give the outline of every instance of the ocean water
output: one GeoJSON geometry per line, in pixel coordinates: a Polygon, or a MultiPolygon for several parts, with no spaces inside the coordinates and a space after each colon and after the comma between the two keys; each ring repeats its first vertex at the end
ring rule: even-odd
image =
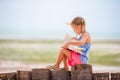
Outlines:
{"type": "Polygon", "coordinates": [[[92,38],[96,40],[96,39],[99,40],[120,40],[120,33],[91,33],[92,38]]]}
{"type": "MultiPolygon", "coordinates": [[[[17,34],[0,34],[0,39],[34,39],[32,40],[37,39],[59,39],[63,40],[66,34],[69,34],[71,36],[75,36],[75,34],[71,32],[60,32],[62,33],[59,32],[57,33],[40,33],[34,34],[36,33],[32,34],[33,33],[29,34],[31,33],[27,34],[29,33],[23,33],[19,34],[21,33],[17,34]]],[[[120,33],[89,33],[91,34],[91,38],[94,40],[120,40],[120,33]]]]}

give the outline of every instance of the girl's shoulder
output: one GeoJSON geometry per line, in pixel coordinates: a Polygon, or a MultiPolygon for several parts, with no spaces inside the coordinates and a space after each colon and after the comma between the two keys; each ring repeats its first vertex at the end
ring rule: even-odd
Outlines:
{"type": "Polygon", "coordinates": [[[89,38],[90,36],[91,35],[87,32],[82,33],[79,37],[78,40],[81,40],[83,38],[89,38]]]}
{"type": "Polygon", "coordinates": [[[89,43],[91,43],[91,37],[89,32],[85,32],[84,34],[83,32],[83,36],[87,38],[86,42],[89,43]]]}
{"type": "Polygon", "coordinates": [[[90,33],[89,32],[85,32],[81,35],[84,36],[90,36],[90,33]]]}

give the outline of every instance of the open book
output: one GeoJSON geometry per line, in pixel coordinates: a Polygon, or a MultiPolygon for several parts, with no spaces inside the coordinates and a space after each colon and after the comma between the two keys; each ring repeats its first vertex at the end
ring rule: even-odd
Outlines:
{"type": "MultiPolygon", "coordinates": [[[[74,51],[80,54],[84,55],[82,51],[86,49],[82,48],[81,48],[77,46],[73,45],[69,45],[68,48],[69,49],[74,51]]],[[[65,45],[67,42],[73,41],[74,42],[76,40],[72,40],[72,37],[67,34],[65,37],[64,42],[65,45]]]]}
{"type": "Polygon", "coordinates": [[[69,49],[74,51],[80,54],[84,55],[82,51],[86,49],[82,48],[80,48],[80,47],[72,45],[69,45],[68,48],[69,49]]]}

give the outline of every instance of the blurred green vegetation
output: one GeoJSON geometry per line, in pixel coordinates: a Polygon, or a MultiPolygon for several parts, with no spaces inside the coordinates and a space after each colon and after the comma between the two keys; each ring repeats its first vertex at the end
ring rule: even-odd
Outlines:
{"type": "Polygon", "coordinates": [[[31,44],[37,43],[40,44],[46,44],[59,43],[59,44],[62,43],[62,40],[55,40],[53,39],[49,40],[45,39],[37,40],[17,40],[5,39],[0,39],[0,44],[3,43],[18,43],[31,44]]]}
{"type": "Polygon", "coordinates": [[[89,63],[92,64],[102,65],[111,66],[120,66],[120,52],[118,53],[114,53],[116,54],[112,53],[108,52],[110,51],[104,50],[91,50],[89,57],[89,63]],[[104,53],[105,53],[105,54],[104,55],[104,53]]]}
{"type": "MultiPolygon", "coordinates": [[[[39,63],[55,63],[56,60],[59,53],[60,47],[63,41],[59,40],[58,41],[56,40],[0,40],[0,60],[18,61],[28,62],[39,63]],[[45,49],[42,47],[46,47],[45,49]],[[32,46],[34,47],[31,47],[32,46]]],[[[93,41],[93,47],[91,49],[89,56],[89,62],[87,63],[92,64],[102,65],[113,66],[120,66],[120,42],[119,40],[117,41],[93,41]]]]}

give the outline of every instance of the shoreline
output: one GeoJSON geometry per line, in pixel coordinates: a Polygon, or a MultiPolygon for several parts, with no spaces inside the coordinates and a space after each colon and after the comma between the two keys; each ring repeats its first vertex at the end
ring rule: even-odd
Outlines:
{"type": "MultiPolygon", "coordinates": [[[[27,71],[31,71],[31,69],[38,68],[47,68],[45,67],[49,65],[46,63],[31,63],[23,62],[9,61],[0,61],[0,73],[4,73],[15,72],[19,70],[27,71]]],[[[91,63],[92,67],[93,73],[101,73],[105,72],[114,73],[120,72],[120,66],[110,66],[96,65],[92,65],[91,63]]],[[[64,65],[59,66],[61,67],[64,65]]],[[[51,64],[53,64],[52,62],[51,64]]]]}

